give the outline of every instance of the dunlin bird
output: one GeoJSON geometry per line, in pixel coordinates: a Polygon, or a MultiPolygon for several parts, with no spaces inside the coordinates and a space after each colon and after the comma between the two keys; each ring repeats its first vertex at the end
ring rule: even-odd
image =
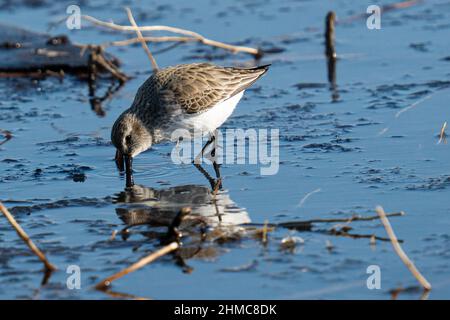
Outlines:
{"type": "MultiPolygon", "coordinates": [[[[154,144],[170,140],[173,130],[182,129],[210,134],[224,123],[231,114],[247,88],[262,76],[268,69],[268,65],[249,69],[230,67],[223,67],[205,63],[188,64],[178,65],[155,71],[138,90],[131,107],[123,112],[115,122],[112,128],[111,137],[112,142],[116,148],[116,163],[120,171],[126,170],[126,186],[130,188],[133,184],[132,169],[132,161],[135,156],[148,149],[154,144]]],[[[203,148],[203,152],[213,139],[210,139],[203,148]]]]}

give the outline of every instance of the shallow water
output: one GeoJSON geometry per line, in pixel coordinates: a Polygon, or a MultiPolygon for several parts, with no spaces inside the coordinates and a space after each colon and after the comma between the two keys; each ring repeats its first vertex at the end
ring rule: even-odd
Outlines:
{"type": "MultiPolygon", "coordinates": [[[[405,211],[407,215],[390,219],[397,236],[404,241],[403,248],[434,287],[428,298],[439,299],[450,297],[449,267],[450,249],[449,162],[449,144],[438,143],[441,126],[450,118],[448,106],[450,91],[449,35],[450,1],[427,1],[409,8],[383,13],[381,30],[367,30],[365,18],[336,26],[338,102],[334,102],[327,83],[322,31],[326,12],[334,10],[340,20],[364,12],[371,1],[251,1],[240,2],[202,1],[192,5],[180,0],[165,6],[163,1],[132,3],[139,24],[167,24],[197,31],[213,39],[272,49],[273,53],[263,58],[260,64],[273,63],[269,73],[248,90],[233,115],[225,124],[225,128],[278,128],[280,132],[280,171],[274,176],[261,176],[259,165],[223,165],[224,191],[218,194],[221,214],[236,222],[275,223],[286,221],[375,215],[374,207],[381,203],[387,212],[405,211]]],[[[172,215],[185,204],[207,216],[217,214],[211,203],[208,181],[191,165],[175,165],[170,160],[171,145],[161,145],[137,157],[134,163],[140,197],[123,194],[124,179],[117,173],[113,159],[114,150],[109,141],[110,128],[117,116],[130,105],[139,86],[150,74],[150,63],[140,46],[109,50],[123,61],[122,70],[134,77],[104,105],[106,115],[100,118],[90,109],[87,84],[68,75],[63,82],[51,77],[42,81],[23,79],[0,79],[0,128],[11,131],[14,138],[0,146],[0,199],[58,268],[45,286],[41,286],[42,267],[4,220],[0,220],[0,298],[81,299],[111,297],[91,288],[101,279],[127,266],[160,246],[159,236],[165,229],[154,224],[133,226],[127,235],[110,240],[112,233],[141,218],[172,215]],[[80,265],[82,273],[81,290],[67,290],[65,268],[70,265],[80,265]]],[[[326,232],[334,224],[319,224],[304,232],[279,228],[270,233],[267,247],[246,233],[231,241],[219,241],[213,236],[200,243],[194,233],[187,233],[181,255],[192,270],[189,274],[171,255],[115,282],[112,287],[114,291],[141,297],[164,299],[219,298],[346,299],[390,299],[389,290],[417,286],[416,282],[387,242],[378,241],[371,247],[367,238],[355,239],[333,236],[326,232]],[[382,277],[382,289],[367,290],[368,265],[380,265],[382,277]],[[281,240],[289,235],[304,239],[293,251],[280,249],[281,240]],[[331,242],[333,249],[327,250],[327,241],[331,242]]],[[[13,6],[1,1],[0,21],[40,31],[65,14],[66,3],[45,3],[40,7],[13,6]]],[[[156,55],[159,66],[206,60],[225,65],[251,65],[254,61],[245,55],[230,55],[223,51],[190,44],[156,55]]],[[[81,7],[83,12],[102,19],[126,23],[122,1],[94,1],[81,7]]],[[[68,31],[61,25],[52,33],[66,33],[75,41],[82,43],[110,41],[124,37],[84,26],[80,30],[68,31]]],[[[387,237],[383,226],[376,221],[353,221],[351,233],[387,237]]],[[[398,298],[417,299],[423,294],[419,289],[400,293],[398,298]]],[[[102,93],[110,83],[103,81],[98,85],[102,93]]],[[[161,43],[155,50],[167,47],[161,43]]]]}

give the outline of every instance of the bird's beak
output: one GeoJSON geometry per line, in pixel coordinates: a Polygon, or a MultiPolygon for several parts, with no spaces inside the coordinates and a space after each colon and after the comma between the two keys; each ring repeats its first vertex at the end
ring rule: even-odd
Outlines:
{"type": "Polygon", "coordinates": [[[128,155],[125,155],[124,157],[125,161],[126,181],[126,186],[127,188],[131,188],[134,184],[132,172],[132,160],[133,160],[132,156],[128,155]]]}
{"type": "Polygon", "coordinates": [[[116,149],[116,153],[115,158],[116,165],[119,171],[122,172],[123,172],[125,168],[124,165],[124,156],[121,151],[118,150],[120,149],[116,149]]]}

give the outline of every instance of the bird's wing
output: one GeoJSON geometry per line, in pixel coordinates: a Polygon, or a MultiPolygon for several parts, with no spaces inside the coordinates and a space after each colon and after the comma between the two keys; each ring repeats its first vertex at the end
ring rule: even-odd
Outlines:
{"type": "Polygon", "coordinates": [[[196,64],[182,65],[161,70],[158,76],[161,84],[159,91],[159,97],[160,105],[166,108],[177,107],[187,113],[191,114],[204,112],[215,105],[232,97],[250,86],[267,71],[269,66],[263,66],[250,69],[246,69],[229,67],[221,67],[205,63],[196,64]]]}

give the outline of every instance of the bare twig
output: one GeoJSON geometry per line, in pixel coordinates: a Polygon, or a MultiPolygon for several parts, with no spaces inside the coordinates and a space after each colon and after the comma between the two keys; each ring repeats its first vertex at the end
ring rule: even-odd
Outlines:
{"type": "MultiPolygon", "coordinates": [[[[298,224],[302,224],[325,223],[330,223],[341,222],[348,223],[352,221],[366,221],[375,220],[379,218],[378,216],[372,216],[364,217],[359,215],[355,215],[349,218],[340,218],[320,219],[316,219],[299,221],[285,222],[279,223],[278,226],[289,228],[290,227],[294,227],[298,224]]],[[[389,213],[386,215],[390,217],[395,216],[402,216],[406,214],[402,211],[401,212],[389,213]]]]}
{"type": "Polygon", "coordinates": [[[115,66],[109,61],[108,60],[104,58],[103,54],[100,54],[96,56],[96,62],[102,67],[109,72],[123,84],[124,83],[128,80],[128,77],[124,74],[115,66]]]}
{"type": "Polygon", "coordinates": [[[31,250],[43,263],[45,267],[46,271],[53,271],[57,268],[51,264],[48,260],[44,254],[33,242],[26,233],[17,222],[12,215],[4,205],[0,201],[0,210],[4,215],[15,230],[19,236],[27,245],[31,250]]]}
{"type": "MultiPolygon", "coordinates": [[[[330,235],[344,237],[355,239],[371,239],[386,242],[391,242],[390,238],[382,237],[377,236],[373,234],[360,234],[350,233],[342,231],[338,231],[328,230],[326,233],[330,235]]],[[[403,243],[403,240],[399,239],[398,240],[399,243],[403,243]]]]}
{"type": "Polygon", "coordinates": [[[140,39],[141,38],[133,38],[125,40],[113,41],[103,43],[102,46],[106,47],[111,46],[125,46],[141,42],[143,40],[147,42],[194,42],[198,41],[196,39],[191,37],[175,36],[162,36],[158,37],[144,37],[140,39]]]}
{"type": "MultiPolygon", "coordinates": [[[[261,50],[249,47],[232,45],[217,41],[209,39],[198,33],[192,31],[179,28],[161,25],[149,26],[142,26],[137,28],[133,26],[128,26],[118,25],[112,22],[105,22],[88,15],[82,15],[81,17],[85,20],[90,22],[96,25],[114,30],[121,31],[134,31],[138,30],[142,32],[143,31],[164,31],[182,35],[193,39],[189,41],[194,41],[199,42],[203,44],[228,50],[234,53],[242,52],[254,55],[256,57],[261,57],[263,53],[261,50]]],[[[129,40],[135,42],[142,41],[142,38],[135,40],[129,40]]],[[[185,37],[180,41],[186,42],[188,41],[185,37]]],[[[155,41],[161,42],[166,40],[161,39],[155,41]]],[[[174,39],[167,39],[167,41],[174,41],[174,39]]],[[[149,41],[153,41],[151,37],[149,41]]]]}
{"type": "Polygon", "coordinates": [[[423,276],[408,257],[401,247],[393,230],[384,210],[381,206],[377,206],[376,211],[379,216],[381,221],[383,224],[390,239],[394,249],[397,254],[413,275],[423,287],[426,290],[431,290],[431,285],[423,276]]]}
{"type": "Polygon", "coordinates": [[[111,241],[115,240],[116,236],[117,235],[119,231],[117,230],[113,230],[113,231],[109,239],[109,241],[111,241]]]}
{"type": "Polygon", "coordinates": [[[149,58],[151,62],[152,66],[154,72],[158,70],[158,66],[150,50],[147,45],[145,39],[144,41],[143,36],[132,14],[132,13],[129,7],[125,8],[126,12],[127,12],[128,18],[134,29],[137,35],[137,36],[141,43],[149,58]]]}
{"type": "Polygon", "coordinates": [[[163,256],[179,248],[179,244],[177,242],[173,242],[163,247],[157,251],[141,259],[137,262],[115,274],[99,282],[95,287],[98,290],[106,290],[114,280],[118,279],[128,274],[137,270],[163,256]]]}
{"type": "MultiPolygon", "coordinates": [[[[277,223],[269,223],[268,226],[272,228],[279,227],[290,229],[305,230],[311,230],[314,223],[336,223],[340,222],[349,223],[353,221],[368,221],[375,220],[379,219],[378,215],[374,216],[363,217],[359,215],[353,215],[352,217],[346,218],[341,218],[319,219],[305,220],[293,221],[289,221],[277,223]]],[[[401,216],[406,215],[402,210],[402,212],[389,213],[385,215],[390,217],[397,216],[401,216]]],[[[244,225],[248,227],[263,226],[265,224],[258,223],[249,223],[244,225]]]]}
{"type": "Polygon", "coordinates": [[[113,291],[109,290],[103,290],[103,292],[113,298],[125,299],[138,300],[152,300],[152,299],[145,297],[136,296],[131,294],[118,292],[113,291]]]}
{"type": "Polygon", "coordinates": [[[447,122],[444,122],[443,126],[442,127],[440,132],[438,144],[440,144],[443,140],[445,144],[446,140],[446,135],[445,131],[447,126],[447,122]]]}

